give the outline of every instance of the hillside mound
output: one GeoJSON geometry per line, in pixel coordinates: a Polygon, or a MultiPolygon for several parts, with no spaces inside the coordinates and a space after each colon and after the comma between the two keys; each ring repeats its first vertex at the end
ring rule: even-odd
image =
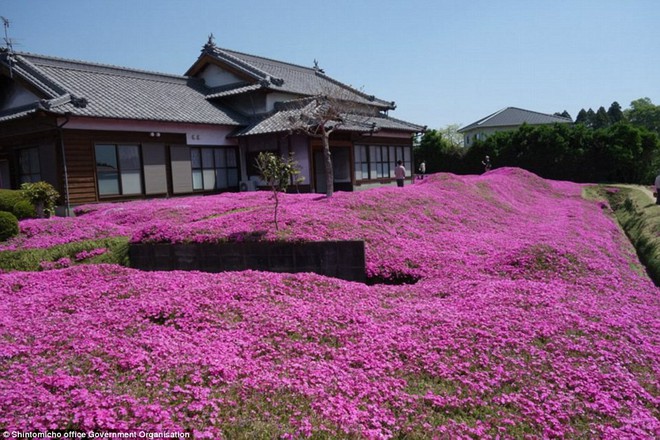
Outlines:
{"type": "Polygon", "coordinates": [[[0,430],[44,430],[189,432],[195,438],[563,438],[653,438],[660,430],[660,395],[657,379],[660,375],[660,302],[657,289],[644,274],[627,239],[597,203],[581,199],[579,184],[547,181],[519,169],[498,169],[480,176],[435,175],[404,188],[386,187],[357,193],[337,193],[331,200],[317,195],[282,195],[281,231],[273,229],[270,194],[263,192],[89,206],[77,218],[22,222],[21,227],[41,234],[19,237],[10,246],[42,246],[59,241],[62,230],[129,235],[135,240],[172,241],[215,241],[248,239],[252,230],[271,240],[362,239],[366,241],[368,274],[381,278],[412,277],[416,284],[368,286],[310,274],[281,274],[248,271],[217,274],[194,272],[144,272],[112,265],[79,265],[67,269],[0,274],[0,430]]]}

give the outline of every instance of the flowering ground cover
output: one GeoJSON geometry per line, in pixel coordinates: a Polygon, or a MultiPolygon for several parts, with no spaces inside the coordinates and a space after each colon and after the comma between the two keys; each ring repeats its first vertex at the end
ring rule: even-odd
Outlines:
{"type": "MultiPolygon", "coordinates": [[[[192,272],[142,272],[115,265],[77,265],[76,257],[58,269],[0,274],[0,429],[43,429],[187,431],[200,438],[654,438],[660,435],[660,302],[657,289],[640,267],[634,251],[603,203],[583,199],[581,185],[544,180],[518,169],[499,169],[480,176],[435,175],[413,185],[337,194],[331,200],[315,195],[283,195],[279,231],[275,231],[269,194],[259,192],[82,207],[79,217],[20,224],[25,233],[4,247],[46,247],[65,242],[71,230],[78,240],[125,234],[135,241],[204,241],[260,239],[300,240],[365,239],[368,272],[372,280],[398,284],[363,285],[310,274],[278,274],[252,271],[215,274],[192,272]]],[[[92,249],[79,260],[105,251],[92,249]]]]}

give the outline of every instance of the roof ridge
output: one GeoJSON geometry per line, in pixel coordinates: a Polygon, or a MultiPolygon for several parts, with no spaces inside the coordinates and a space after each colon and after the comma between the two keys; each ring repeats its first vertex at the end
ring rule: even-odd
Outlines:
{"type": "Polygon", "coordinates": [[[396,106],[394,101],[389,102],[375,97],[375,95],[371,95],[357,89],[349,85],[335,79],[329,76],[323,72],[317,71],[313,71],[317,76],[321,76],[325,79],[340,86],[345,88],[354,93],[362,97],[371,102],[379,102],[391,109],[394,109],[396,106]]]}
{"type": "Polygon", "coordinates": [[[243,55],[258,58],[267,61],[274,62],[279,64],[283,64],[311,71],[315,71],[314,67],[308,67],[298,64],[285,61],[277,60],[273,58],[266,57],[233,50],[220,48],[215,48],[227,52],[234,53],[239,55],[243,55]]]}
{"type": "Polygon", "coordinates": [[[18,70],[24,77],[32,82],[34,86],[38,87],[45,93],[52,94],[51,99],[59,97],[63,95],[70,94],[69,90],[37,66],[20,54],[16,54],[16,59],[20,64],[14,65],[14,70],[18,70]]]}
{"type": "Polygon", "coordinates": [[[532,110],[529,110],[517,107],[508,107],[505,109],[513,109],[523,111],[530,113],[533,113],[541,115],[550,117],[554,117],[573,121],[572,120],[571,118],[568,118],[560,115],[547,113],[540,112],[532,110]]]}

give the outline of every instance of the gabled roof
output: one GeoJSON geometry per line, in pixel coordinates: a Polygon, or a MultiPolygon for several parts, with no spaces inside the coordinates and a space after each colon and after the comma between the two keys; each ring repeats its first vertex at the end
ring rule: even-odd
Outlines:
{"type": "MultiPolygon", "coordinates": [[[[240,75],[250,82],[253,86],[257,85],[268,90],[284,92],[305,96],[326,95],[375,107],[385,110],[395,108],[394,102],[388,102],[362,92],[348,85],[342,83],[326,75],[323,70],[317,67],[311,68],[216,47],[210,40],[204,47],[198,61],[187,71],[185,75],[194,75],[210,62],[212,62],[240,75]]],[[[231,92],[227,90],[220,94],[210,93],[208,98],[215,98],[231,92]]],[[[239,84],[236,88],[242,92],[245,88],[245,84],[239,84]]]]}
{"type": "Polygon", "coordinates": [[[247,122],[240,116],[208,101],[198,81],[183,76],[171,75],[113,66],[43,56],[26,53],[13,53],[11,61],[8,53],[1,53],[0,61],[7,69],[10,62],[12,74],[32,88],[43,98],[35,107],[57,114],[71,113],[71,115],[107,118],[175,122],[243,125],[247,122]]]}
{"type": "Polygon", "coordinates": [[[479,128],[510,127],[519,126],[523,124],[534,125],[538,125],[558,123],[572,123],[572,119],[561,116],[542,113],[527,110],[514,107],[507,107],[481,119],[458,130],[460,132],[464,132],[479,128]]]}

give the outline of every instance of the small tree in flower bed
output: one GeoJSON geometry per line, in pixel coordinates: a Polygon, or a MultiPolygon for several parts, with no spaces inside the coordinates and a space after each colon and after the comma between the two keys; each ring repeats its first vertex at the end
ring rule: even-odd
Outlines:
{"type": "Polygon", "coordinates": [[[293,158],[293,153],[287,158],[268,152],[261,152],[256,159],[256,166],[260,173],[263,180],[266,181],[273,192],[273,198],[275,202],[274,213],[274,221],[276,230],[279,230],[278,218],[279,198],[278,196],[279,192],[285,192],[293,179],[300,174],[299,164],[293,158]]]}
{"type": "Polygon", "coordinates": [[[29,200],[33,203],[37,212],[37,216],[41,218],[45,217],[49,217],[55,213],[55,209],[56,203],[60,196],[60,194],[56,191],[52,185],[46,182],[40,181],[41,182],[28,183],[24,183],[21,185],[21,189],[29,200]]]}

